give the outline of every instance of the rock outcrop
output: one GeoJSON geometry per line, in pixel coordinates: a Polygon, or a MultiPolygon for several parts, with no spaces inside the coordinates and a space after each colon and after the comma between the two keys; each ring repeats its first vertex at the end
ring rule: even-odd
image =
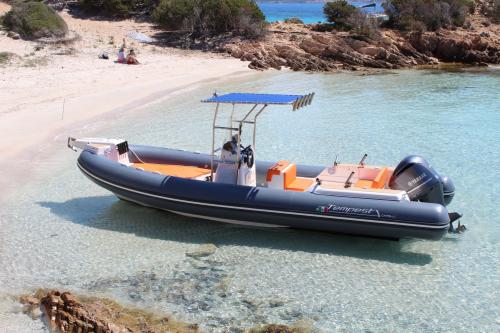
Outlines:
{"type": "Polygon", "coordinates": [[[353,35],[345,32],[323,32],[313,31],[311,26],[295,24],[276,23],[271,26],[269,34],[263,40],[255,41],[235,39],[227,41],[219,46],[219,50],[245,61],[250,61],[249,67],[256,69],[263,69],[288,67],[294,70],[313,71],[357,70],[363,68],[373,68],[392,69],[416,66],[437,64],[441,62],[456,62],[468,64],[500,64],[500,33],[497,26],[475,30],[466,30],[462,29],[420,33],[416,32],[405,33],[393,30],[380,30],[376,36],[371,38],[353,35]]]}
{"type": "Polygon", "coordinates": [[[198,325],[184,323],[165,316],[159,316],[142,310],[131,308],[126,308],[108,299],[96,298],[78,298],[68,292],[53,291],[43,292],[39,291],[33,296],[20,296],[20,301],[25,307],[25,312],[35,317],[37,313],[45,315],[51,331],[56,332],[84,332],[109,333],[167,332],[192,333],[200,332],[198,325]]]}

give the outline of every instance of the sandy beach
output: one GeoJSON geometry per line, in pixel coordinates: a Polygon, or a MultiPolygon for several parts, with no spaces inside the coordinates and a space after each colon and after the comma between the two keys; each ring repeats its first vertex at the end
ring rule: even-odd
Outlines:
{"type": "MultiPolygon", "coordinates": [[[[140,43],[127,37],[127,33],[137,31],[150,36],[155,34],[155,29],[150,23],[138,23],[131,20],[119,21],[101,21],[76,18],[63,11],[62,16],[67,23],[72,34],[79,36],[77,41],[63,45],[50,45],[10,38],[4,32],[0,32],[0,52],[14,53],[9,62],[0,65],[0,158],[0,171],[4,176],[11,168],[12,160],[23,161],[23,165],[34,156],[26,150],[36,150],[57,138],[61,139],[78,125],[112,111],[138,108],[150,103],[196,87],[199,83],[249,74],[248,64],[233,58],[193,51],[184,51],[140,43]],[[136,66],[124,65],[115,63],[116,53],[124,38],[128,48],[134,48],[142,65],[136,66]],[[110,60],[99,59],[98,55],[104,52],[109,54],[110,60]]],[[[11,8],[4,3],[0,3],[0,16],[11,8]]],[[[7,177],[3,176],[0,182],[4,183],[7,177]]]]}

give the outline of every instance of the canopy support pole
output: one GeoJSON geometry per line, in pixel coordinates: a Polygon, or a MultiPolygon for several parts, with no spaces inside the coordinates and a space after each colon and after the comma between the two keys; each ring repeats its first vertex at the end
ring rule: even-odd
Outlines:
{"type": "Polygon", "coordinates": [[[217,103],[214,115],[213,121],[212,140],[212,144],[211,163],[211,171],[210,180],[213,181],[214,167],[215,147],[215,138],[216,122],[219,109],[219,103],[217,103]]]}
{"type": "Polygon", "coordinates": [[[256,155],[256,133],[257,123],[257,119],[262,112],[264,111],[267,106],[268,105],[264,105],[256,114],[254,117],[253,124],[253,141],[252,146],[253,144],[254,155],[256,155]]]}

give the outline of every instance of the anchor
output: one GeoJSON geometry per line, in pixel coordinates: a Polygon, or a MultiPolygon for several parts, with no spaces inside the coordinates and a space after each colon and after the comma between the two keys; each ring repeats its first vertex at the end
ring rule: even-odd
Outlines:
{"type": "Polygon", "coordinates": [[[461,214],[457,212],[451,212],[453,213],[449,213],[450,223],[450,225],[448,231],[450,233],[461,233],[468,229],[464,226],[466,225],[461,225],[460,220],[456,229],[453,227],[453,223],[463,217],[463,214],[461,214]]]}

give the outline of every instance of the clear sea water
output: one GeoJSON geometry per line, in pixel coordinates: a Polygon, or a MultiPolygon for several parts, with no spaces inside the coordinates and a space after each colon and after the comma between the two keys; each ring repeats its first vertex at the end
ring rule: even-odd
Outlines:
{"type": "Polygon", "coordinates": [[[370,163],[394,165],[407,154],[424,155],[437,170],[453,178],[458,191],[450,209],[462,212],[468,231],[461,235],[449,234],[440,241],[403,240],[399,242],[290,230],[254,229],[187,218],[122,202],[84,177],[75,166],[77,155],[64,147],[64,137],[57,140],[58,148],[50,158],[38,162],[38,176],[25,180],[0,208],[0,332],[44,332],[44,325],[20,313],[14,296],[39,287],[67,289],[82,293],[111,297],[122,303],[176,316],[200,324],[207,332],[230,332],[264,323],[292,323],[303,319],[322,332],[497,332],[500,328],[500,221],[498,212],[500,192],[500,70],[478,71],[459,70],[454,72],[426,70],[395,71],[377,75],[340,74],[260,73],[232,82],[213,86],[203,86],[189,93],[136,112],[129,112],[90,123],[75,134],[123,137],[134,143],[166,146],[205,152],[210,148],[211,107],[197,101],[212,94],[213,90],[294,93],[317,92],[312,107],[296,112],[277,108],[263,115],[258,130],[257,157],[265,159],[287,158],[299,162],[331,164],[336,154],[342,162],[357,161],[367,151],[370,163]],[[218,248],[213,255],[198,260],[185,254],[205,243],[214,243],[218,248]]]}
{"type": "MultiPolygon", "coordinates": [[[[287,18],[297,17],[303,20],[304,23],[311,23],[324,22],[325,18],[323,12],[324,2],[320,1],[312,2],[264,2],[256,1],[265,15],[268,22],[282,21],[287,18]]],[[[377,4],[376,8],[372,8],[372,7],[364,9],[367,13],[380,12],[384,11],[381,5],[382,0],[373,1],[369,0],[358,0],[360,1],[352,0],[349,2],[358,7],[375,2],[377,4]]]]}

